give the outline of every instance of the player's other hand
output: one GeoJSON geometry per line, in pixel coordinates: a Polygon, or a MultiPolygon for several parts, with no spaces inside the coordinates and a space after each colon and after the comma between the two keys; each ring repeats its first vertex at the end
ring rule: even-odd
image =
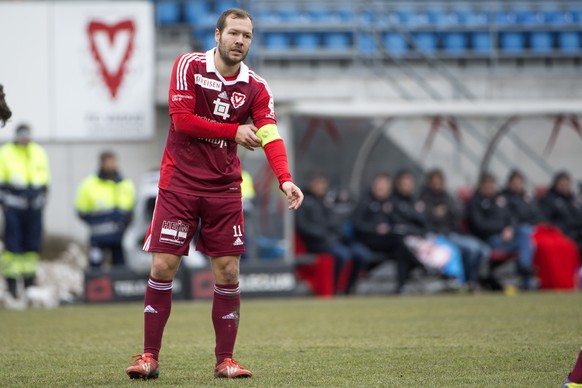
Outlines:
{"type": "Polygon", "coordinates": [[[243,125],[239,125],[235,138],[235,142],[252,151],[256,148],[261,146],[261,142],[258,136],[255,134],[258,130],[258,128],[251,124],[245,124],[243,125]]]}
{"type": "Polygon", "coordinates": [[[283,183],[281,187],[287,198],[289,202],[289,209],[295,210],[299,208],[303,202],[304,196],[301,190],[293,183],[288,181],[283,183]]]}

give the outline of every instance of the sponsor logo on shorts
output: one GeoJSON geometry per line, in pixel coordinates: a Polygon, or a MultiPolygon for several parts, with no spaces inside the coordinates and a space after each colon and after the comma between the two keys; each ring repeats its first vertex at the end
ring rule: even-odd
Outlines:
{"type": "Polygon", "coordinates": [[[244,243],[240,237],[237,237],[233,244],[233,246],[240,246],[244,244],[244,243]]]}
{"type": "Polygon", "coordinates": [[[185,225],[180,221],[176,222],[170,221],[163,221],[160,236],[160,242],[168,243],[175,245],[183,245],[186,241],[187,236],[189,229],[189,225],[185,225]]]}

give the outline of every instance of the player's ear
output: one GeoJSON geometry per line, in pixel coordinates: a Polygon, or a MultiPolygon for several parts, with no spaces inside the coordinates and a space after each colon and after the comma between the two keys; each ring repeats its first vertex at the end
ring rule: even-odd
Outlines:
{"type": "Polygon", "coordinates": [[[218,46],[218,43],[220,39],[220,32],[218,28],[216,28],[215,31],[215,41],[218,46]]]}

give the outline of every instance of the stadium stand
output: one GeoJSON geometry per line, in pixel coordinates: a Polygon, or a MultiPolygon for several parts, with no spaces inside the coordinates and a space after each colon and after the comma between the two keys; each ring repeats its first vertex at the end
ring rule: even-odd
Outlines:
{"type": "Polygon", "coordinates": [[[475,1],[471,2],[449,1],[386,2],[380,1],[353,2],[347,1],[302,1],[286,2],[262,0],[255,1],[159,0],[156,4],[156,21],[159,26],[188,25],[192,28],[192,37],[200,46],[207,46],[206,33],[213,30],[216,16],[226,8],[237,6],[249,9],[255,17],[256,32],[263,38],[255,46],[256,56],[274,59],[289,59],[284,50],[293,49],[295,59],[315,60],[320,48],[337,52],[347,58],[351,57],[354,50],[366,56],[385,54],[413,58],[425,55],[447,58],[504,57],[526,56],[543,58],[554,55],[560,57],[578,57],[582,50],[582,7],[577,1],[537,1],[495,2],[475,1]]]}

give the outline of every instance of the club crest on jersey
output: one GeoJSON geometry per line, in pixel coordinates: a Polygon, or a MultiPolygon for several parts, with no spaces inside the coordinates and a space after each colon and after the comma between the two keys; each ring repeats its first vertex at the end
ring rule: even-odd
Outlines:
{"type": "Polygon", "coordinates": [[[184,245],[186,240],[189,228],[189,225],[184,224],[180,221],[176,222],[170,221],[163,221],[160,236],[160,242],[163,242],[175,245],[184,245]]]}
{"type": "Polygon", "coordinates": [[[237,109],[242,106],[245,102],[246,98],[246,95],[241,93],[235,92],[233,92],[231,98],[231,102],[234,108],[237,109]]]}

